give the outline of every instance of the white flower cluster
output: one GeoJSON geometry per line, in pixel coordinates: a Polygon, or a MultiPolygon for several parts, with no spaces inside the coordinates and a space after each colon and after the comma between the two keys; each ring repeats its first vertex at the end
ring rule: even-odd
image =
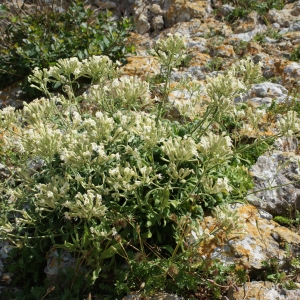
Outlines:
{"type": "Polygon", "coordinates": [[[92,78],[94,84],[103,82],[107,79],[113,78],[117,76],[117,71],[116,64],[118,64],[118,61],[115,65],[108,56],[92,56],[87,59],[83,60],[83,64],[81,72],[81,76],[86,76],[84,77],[92,78]]]}
{"type": "Polygon", "coordinates": [[[238,210],[232,210],[229,205],[226,205],[222,206],[216,206],[212,212],[213,216],[217,219],[219,229],[223,229],[227,234],[235,232],[236,234],[239,231],[243,230],[244,226],[244,224],[240,218],[238,214],[238,210]]]}
{"type": "Polygon", "coordinates": [[[197,147],[195,141],[191,138],[186,136],[182,138],[181,137],[177,137],[173,138],[171,137],[166,140],[162,142],[161,150],[168,156],[168,160],[173,163],[177,164],[178,162],[189,161],[190,161],[198,157],[197,147]]]}
{"type": "Polygon", "coordinates": [[[202,226],[199,224],[194,224],[196,225],[192,226],[192,229],[187,239],[187,244],[195,246],[200,245],[203,243],[208,243],[214,239],[215,239],[215,235],[211,234],[208,228],[206,228],[203,230],[202,226]]]}
{"type": "Polygon", "coordinates": [[[282,135],[291,136],[295,134],[299,134],[300,132],[300,120],[298,116],[297,112],[293,111],[288,111],[287,114],[278,121],[277,121],[276,125],[282,135]]]}
{"type": "Polygon", "coordinates": [[[196,146],[199,152],[210,158],[206,161],[208,162],[210,166],[216,165],[219,163],[223,163],[230,159],[232,156],[232,142],[230,137],[225,135],[226,134],[218,135],[211,132],[210,132],[205,136],[201,137],[200,141],[196,146]]]}
{"type": "Polygon", "coordinates": [[[132,113],[131,120],[128,124],[132,125],[126,127],[123,125],[124,128],[128,128],[128,131],[140,137],[144,141],[143,148],[147,150],[152,148],[160,141],[162,137],[167,136],[170,130],[166,124],[160,121],[156,123],[154,115],[150,115],[146,113],[140,112],[132,113]]]}
{"type": "Polygon", "coordinates": [[[142,107],[147,106],[151,104],[150,95],[149,84],[146,82],[135,76],[124,76],[120,78],[116,78],[111,81],[107,79],[104,85],[95,85],[91,86],[87,92],[83,96],[85,100],[89,102],[98,104],[99,108],[103,110],[111,113],[116,112],[120,109],[133,109],[142,107]]]}
{"type": "MultiPolygon", "coordinates": [[[[118,166],[114,168],[109,170],[109,175],[106,179],[106,181],[114,191],[125,191],[129,192],[134,190],[143,183],[139,180],[139,176],[135,169],[132,168],[128,166],[124,167],[123,167],[119,165],[118,166]]],[[[116,192],[115,196],[119,196],[118,192],[117,194],[116,192]]]]}
{"type": "Polygon", "coordinates": [[[65,201],[69,191],[69,182],[68,177],[62,177],[56,176],[52,178],[50,183],[46,184],[39,184],[37,187],[38,191],[35,195],[35,203],[37,212],[40,211],[48,211],[50,212],[60,208],[61,204],[65,201]]]}
{"type": "Polygon", "coordinates": [[[80,193],[80,192],[76,194],[75,199],[71,201],[67,201],[63,203],[63,206],[69,208],[69,212],[65,212],[65,219],[73,218],[77,219],[78,218],[83,219],[90,220],[94,218],[99,219],[103,219],[105,216],[107,208],[102,204],[102,197],[93,190],[88,190],[85,194],[80,193]]]}
{"type": "Polygon", "coordinates": [[[169,33],[167,38],[165,39],[161,39],[157,42],[156,47],[159,50],[155,51],[153,49],[150,53],[156,56],[158,56],[159,62],[160,60],[161,65],[166,66],[171,69],[176,67],[181,64],[181,63],[186,57],[185,51],[184,51],[186,48],[186,44],[184,40],[181,36],[182,35],[178,34],[173,35],[169,33]]]}
{"type": "Polygon", "coordinates": [[[12,127],[17,121],[18,120],[18,116],[16,112],[14,107],[9,106],[0,110],[0,128],[4,130],[5,130],[12,127]]]}
{"type": "Polygon", "coordinates": [[[202,184],[204,189],[206,193],[211,194],[216,194],[221,193],[228,194],[232,189],[233,188],[229,185],[229,181],[228,178],[217,178],[217,180],[215,181],[211,178],[207,177],[203,177],[202,180],[202,184]]]}
{"type": "Polygon", "coordinates": [[[237,63],[230,66],[230,71],[236,78],[240,78],[244,84],[248,87],[249,87],[253,84],[262,82],[264,78],[262,73],[261,66],[262,68],[262,63],[260,62],[256,64],[255,65],[250,56],[245,59],[239,60],[237,63]]]}
{"type": "Polygon", "coordinates": [[[66,89],[71,88],[71,84],[75,81],[81,76],[92,78],[93,83],[98,83],[106,81],[107,79],[116,75],[116,69],[114,63],[106,56],[93,56],[81,62],[75,57],[67,59],[59,59],[56,65],[52,66],[48,69],[39,70],[39,68],[35,68],[32,75],[29,76],[28,80],[32,83],[31,86],[43,92],[47,95],[52,96],[48,91],[47,84],[50,82],[60,82],[66,89]]]}
{"type": "Polygon", "coordinates": [[[192,173],[194,173],[195,172],[191,169],[185,168],[180,168],[179,171],[177,167],[174,163],[170,163],[169,165],[169,169],[167,172],[167,173],[170,177],[171,178],[175,181],[179,180],[181,183],[185,183],[187,181],[184,179],[192,173]]]}
{"type": "Polygon", "coordinates": [[[234,99],[242,93],[246,91],[246,86],[242,81],[235,77],[235,74],[229,70],[226,74],[219,74],[215,77],[207,77],[207,82],[206,89],[207,93],[212,101],[214,101],[216,105],[221,105],[220,111],[223,111],[226,107],[230,105],[234,99]],[[225,108],[222,107],[225,106],[225,108]]]}
{"type": "Polygon", "coordinates": [[[130,106],[135,104],[135,102],[140,102],[143,107],[148,104],[150,97],[149,83],[146,82],[135,76],[122,76],[124,77],[114,79],[109,90],[112,98],[120,99],[123,103],[123,107],[130,106]]]}

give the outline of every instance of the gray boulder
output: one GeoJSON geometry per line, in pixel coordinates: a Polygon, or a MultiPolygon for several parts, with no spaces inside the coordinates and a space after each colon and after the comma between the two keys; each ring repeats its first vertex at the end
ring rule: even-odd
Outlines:
{"type": "Polygon", "coordinates": [[[248,92],[243,98],[242,96],[242,100],[245,101],[249,100],[250,101],[254,104],[259,105],[266,104],[264,105],[270,106],[274,99],[277,103],[281,103],[286,101],[288,96],[288,91],[286,88],[279,84],[268,82],[263,82],[265,83],[256,84],[252,85],[252,86],[248,92]]]}
{"type": "Polygon", "coordinates": [[[265,210],[273,215],[281,215],[290,216],[291,212],[296,210],[300,210],[300,176],[299,163],[300,157],[293,152],[287,152],[275,151],[271,154],[266,154],[259,157],[255,165],[254,164],[250,170],[255,184],[253,191],[248,194],[247,199],[252,205],[265,210]]]}

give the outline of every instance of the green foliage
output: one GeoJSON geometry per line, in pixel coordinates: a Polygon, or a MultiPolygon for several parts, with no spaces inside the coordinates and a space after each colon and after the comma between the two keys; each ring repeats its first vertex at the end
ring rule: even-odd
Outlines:
{"type": "Polygon", "coordinates": [[[295,214],[293,217],[291,213],[291,217],[277,216],[274,217],[274,221],[284,226],[289,227],[292,229],[294,228],[298,228],[300,224],[300,213],[297,209],[294,214],[295,214]]]}
{"type": "Polygon", "coordinates": [[[242,7],[235,7],[233,11],[226,16],[225,20],[229,22],[229,23],[233,23],[239,19],[241,18],[245,18],[249,13],[251,11],[242,7]]]}
{"type": "Polygon", "coordinates": [[[274,138],[270,138],[263,141],[262,142],[252,143],[253,142],[251,139],[249,140],[242,141],[242,144],[241,144],[239,149],[240,159],[242,159],[247,166],[251,166],[251,165],[255,164],[259,156],[263,155],[273,144],[275,140],[274,138]]]}
{"type": "Polygon", "coordinates": [[[106,54],[114,61],[118,60],[124,62],[126,54],[134,50],[132,46],[125,44],[132,26],[131,20],[124,18],[118,22],[111,19],[111,13],[98,13],[88,8],[85,8],[81,1],[77,1],[72,3],[66,11],[60,12],[47,8],[41,11],[37,11],[23,16],[19,15],[15,21],[15,16],[11,17],[11,21],[2,33],[0,55],[0,88],[6,87],[11,82],[25,78],[23,84],[26,91],[34,94],[34,90],[29,88],[26,78],[35,67],[46,68],[55,64],[57,60],[61,58],[76,57],[83,59],[93,55],[106,54]]]}
{"type": "Polygon", "coordinates": [[[131,263],[132,271],[128,270],[123,270],[117,275],[116,288],[119,294],[125,294],[129,292],[128,287],[133,290],[140,290],[142,295],[151,295],[157,292],[157,290],[162,290],[166,292],[176,293],[187,297],[194,294],[201,293],[206,295],[210,299],[218,299],[227,292],[227,286],[231,286],[234,282],[238,284],[246,282],[246,271],[234,265],[225,265],[217,260],[209,259],[204,259],[197,257],[193,251],[187,251],[180,256],[180,260],[176,260],[161,258],[150,261],[146,259],[142,261],[133,260],[131,263]]]}
{"type": "Polygon", "coordinates": [[[248,42],[241,40],[235,40],[237,41],[232,41],[231,43],[234,49],[234,51],[237,55],[242,56],[243,56],[246,50],[249,43],[250,42],[248,42]]]}
{"type": "MultiPolygon", "coordinates": [[[[220,231],[225,235],[239,228],[238,216],[225,205],[233,201],[241,201],[252,184],[245,165],[249,166],[243,152],[267,145],[262,137],[249,143],[242,143],[242,138],[238,134],[242,121],[257,130],[263,111],[244,106],[237,110],[233,100],[252,84],[261,80],[260,66],[254,64],[250,59],[242,60],[217,77],[207,78],[206,93],[210,99],[199,103],[205,110],[196,114],[194,103],[184,108],[184,114],[194,114],[193,120],[182,124],[164,118],[168,107],[168,96],[171,90],[170,77],[172,68],[180,66],[186,57],[185,43],[178,35],[170,36],[165,40],[159,41],[153,54],[158,56],[166,80],[162,83],[161,98],[157,108],[149,83],[135,77],[128,76],[118,77],[115,63],[106,56],[92,56],[82,61],[76,58],[62,59],[48,69],[35,68],[29,78],[32,87],[42,92],[48,98],[41,98],[25,105],[23,110],[16,111],[10,107],[3,109],[0,116],[1,153],[5,153],[4,164],[15,172],[1,184],[0,221],[0,238],[11,242],[20,249],[15,256],[22,257],[33,251],[34,257],[42,257],[52,249],[69,252],[77,261],[74,272],[70,271],[62,285],[54,283],[55,289],[51,295],[60,295],[61,299],[75,299],[91,291],[99,292],[98,284],[116,285],[117,298],[133,289],[142,289],[148,294],[169,288],[182,293],[203,290],[208,291],[212,298],[219,298],[224,291],[223,285],[232,286],[245,280],[245,274],[234,266],[224,266],[220,262],[202,258],[196,250],[201,243],[215,238],[215,234],[220,231]],[[213,214],[219,224],[212,232],[199,228],[199,221],[203,220],[204,212],[213,214]],[[83,78],[88,78],[93,83],[84,94],[77,96],[74,89],[83,78]],[[61,85],[61,92],[54,95],[49,86],[61,85]],[[192,231],[197,235],[197,241],[190,241],[192,231]],[[228,135],[235,131],[234,140],[228,135]]],[[[287,118],[282,117],[278,135],[299,131],[299,120],[292,115],[287,118]]],[[[198,81],[183,81],[178,84],[194,96],[199,96],[203,88],[198,81]]],[[[29,283],[23,290],[24,294],[36,293],[40,297],[47,294],[38,281],[29,283]],[[31,289],[31,283],[37,286],[31,289]]],[[[28,271],[31,260],[23,261],[20,266],[23,278],[29,275],[36,279],[42,268],[39,264],[33,275],[28,271]]]]}
{"type": "Polygon", "coordinates": [[[258,33],[254,36],[253,41],[260,43],[265,43],[265,37],[268,37],[276,40],[280,39],[281,35],[282,34],[279,34],[278,30],[275,29],[270,26],[268,26],[267,30],[264,32],[258,33]]]}
{"type": "Polygon", "coordinates": [[[209,69],[207,70],[214,71],[220,71],[222,68],[223,63],[223,59],[220,57],[216,57],[216,56],[214,57],[207,62],[206,67],[209,69]]]}
{"type": "Polygon", "coordinates": [[[281,225],[286,226],[288,226],[292,224],[293,220],[287,217],[281,216],[275,216],[273,219],[273,220],[281,225]]]}
{"type": "Polygon", "coordinates": [[[294,47],[296,48],[292,51],[290,59],[292,61],[299,61],[300,59],[300,47],[298,46],[299,47],[294,47]]]}
{"type": "Polygon", "coordinates": [[[283,0],[268,0],[264,1],[256,0],[222,0],[223,5],[224,4],[230,4],[235,6],[234,10],[225,18],[228,22],[232,23],[236,21],[241,18],[245,18],[251,11],[256,11],[261,15],[266,15],[270,9],[275,9],[280,10],[284,7],[285,3],[283,0]]]}
{"type": "MultiPolygon", "coordinates": [[[[298,256],[288,256],[285,261],[284,270],[282,265],[279,264],[279,259],[276,257],[272,257],[267,261],[263,261],[262,264],[264,268],[263,275],[262,279],[271,281],[276,284],[280,284],[285,288],[290,290],[299,288],[295,284],[300,273],[300,260],[298,256]]],[[[287,253],[289,250],[287,246],[287,253]]]]}
{"type": "Polygon", "coordinates": [[[273,101],[267,110],[269,114],[269,118],[272,120],[279,114],[285,114],[289,111],[294,111],[298,114],[300,114],[300,102],[298,101],[296,101],[296,97],[293,97],[293,99],[283,103],[279,103],[275,101],[273,101]]]}

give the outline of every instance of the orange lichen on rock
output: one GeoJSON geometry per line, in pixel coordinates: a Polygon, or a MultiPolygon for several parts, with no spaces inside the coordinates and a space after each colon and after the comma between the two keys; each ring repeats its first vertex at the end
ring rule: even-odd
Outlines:
{"type": "Polygon", "coordinates": [[[152,76],[160,73],[160,65],[157,58],[152,56],[131,56],[133,57],[128,57],[128,63],[121,68],[120,70],[123,75],[135,76],[139,76],[141,78],[146,80],[147,76],[152,76]]]}

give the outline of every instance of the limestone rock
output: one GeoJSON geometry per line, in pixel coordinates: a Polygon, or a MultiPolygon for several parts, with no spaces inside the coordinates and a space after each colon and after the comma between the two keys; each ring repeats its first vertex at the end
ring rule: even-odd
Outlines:
{"type": "Polygon", "coordinates": [[[247,54],[254,55],[258,53],[261,53],[262,51],[262,47],[257,43],[253,42],[249,42],[246,49],[247,53],[247,54]]]}
{"type": "Polygon", "coordinates": [[[1,109],[8,106],[12,106],[18,109],[23,107],[22,92],[21,87],[20,89],[19,83],[15,83],[0,91],[0,109],[1,109]]]}
{"type": "Polygon", "coordinates": [[[160,73],[160,65],[156,57],[148,56],[133,56],[128,58],[128,63],[121,68],[121,73],[126,75],[133,76],[138,76],[144,79],[148,76],[152,76],[160,73]]]}
{"type": "Polygon", "coordinates": [[[236,38],[241,40],[245,42],[248,42],[253,39],[253,38],[256,34],[264,32],[267,28],[265,25],[258,24],[258,25],[254,27],[256,28],[252,30],[247,32],[241,33],[237,33],[232,35],[231,38],[236,38]]]}
{"type": "Polygon", "coordinates": [[[149,9],[151,13],[159,15],[162,15],[163,13],[162,9],[161,9],[160,5],[159,5],[155,3],[151,5],[149,9]]]}
{"type": "Polygon", "coordinates": [[[288,90],[281,85],[279,84],[268,82],[263,82],[265,83],[256,84],[252,85],[252,86],[245,97],[243,98],[244,102],[246,99],[255,105],[260,105],[264,104],[268,106],[270,106],[273,100],[275,100],[277,104],[278,103],[284,102],[287,100],[288,94],[288,90]]]}
{"type": "Polygon", "coordinates": [[[274,151],[271,155],[266,154],[259,157],[255,165],[250,169],[255,185],[253,192],[247,196],[247,200],[255,206],[265,210],[274,215],[283,215],[290,216],[290,210],[300,209],[300,182],[299,184],[300,177],[299,164],[300,156],[296,155],[292,152],[286,152],[274,151]]]}
{"type": "Polygon", "coordinates": [[[288,290],[278,286],[271,282],[264,282],[255,281],[246,283],[243,287],[238,289],[238,291],[235,291],[231,288],[227,295],[229,300],[241,300],[239,299],[248,300],[288,300],[293,300],[300,299],[300,289],[294,290],[288,290]]]}
{"type": "Polygon", "coordinates": [[[166,25],[168,27],[170,27],[176,23],[183,22],[187,22],[192,19],[197,18],[202,19],[208,15],[211,11],[210,0],[165,0],[163,4],[163,8],[165,12],[164,16],[166,25]]]}
{"type": "Polygon", "coordinates": [[[187,42],[187,46],[190,50],[192,55],[192,59],[190,63],[191,64],[196,63],[194,59],[196,57],[199,55],[202,56],[202,53],[206,53],[204,55],[207,55],[208,49],[207,44],[207,40],[203,38],[199,37],[187,42]]]}
{"type": "Polygon", "coordinates": [[[284,152],[294,152],[297,150],[298,146],[298,141],[296,137],[280,137],[275,141],[273,145],[276,150],[284,152]]]}
{"type": "Polygon", "coordinates": [[[65,272],[66,268],[75,268],[76,266],[76,259],[68,252],[63,250],[60,256],[57,250],[53,248],[53,250],[52,248],[47,256],[47,265],[44,270],[44,271],[47,275],[48,278],[55,279],[59,274],[60,269],[61,270],[65,272]]]}
{"type": "MultiPolygon", "coordinates": [[[[184,300],[184,298],[176,296],[176,295],[164,293],[161,293],[157,294],[146,299],[151,300],[184,300]]],[[[145,298],[138,294],[130,294],[123,298],[122,300],[141,300],[145,298]]]]}
{"type": "Polygon", "coordinates": [[[203,72],[203,68],[195,66],[195,67],[192,66],[190,67],[186,70],[186,72],[189,76],[190,73],[191,78],[195,80],[203,80],[207,77],[206,76],[203,72]]]}
{"type": "Polygon", "coordinates": [[[94,0],[94,5],[98,7],[100,9],[115,9],[116,7],[116,3],[115,3],[112,1],[102,1],[96,0],[95,2],[94,0]]]}
{"type": "Polygon", "coordinates": [[[284,72],[288,77],[298,79],[300,76],[300,63],[294,62],[287,62],[284,68],[284,72]]]}
{"type": "Polygon", "coordinates": [[[156,32],[160,30],[164,27],[164,21],[162,16],[160,15],[156,16],[152,19],[152,26],[155,32],[156,32]]]}
{"type": "Polygon", "coordinates": [[[262,66],[262,71],[263,75],[265,78],[269,78],[274,76],[278,73],[277,72],[274,67],[274,63],[278,60],[276,58],[272,56],[262,52],[253,56],[253,61],[254,63],[258,63],[260,62],[262,66]]]}
{"type": "Polygon", "coordinates": [[[241,21],[239,25],[235,30],[234,33],[238,34],[239,33],[246,33],[250,31],[255,30],[255,29],[257,25],[258,20],[258,16],[257,12],[254,11],[250,13],[245,20],[241,21]]]}
{"type": "Polygon", "coordinates": [[[280,266],[285,264],[285,258],[289,255],[284,248],[286,243],[290,245],[290,251],[295,255],[299,255],[300,240],[300,236],[286,228],[279,225],[275,222],[271,220],[272,216],[268,213],[262,210],[250,205],[235,204],[229,206],[232,211],[238,211],[240,229],[227,235],[221,230],[217,231],[218,225],[217,219],[210,216],[205,217],[201,225],[203,232],[207,229],[210,232],[216,231],[212,239],[203,239],[199,245],[199,254],[204,258],[209,258],[218,259],[226,264],[237,263],[250,271],[260,270],[264,268],[261,262],[268,261],[271,257],[278,258],[280,266]]]}
{"type": "Polygon", "coordinates": [[[142,13],[143,14],[140,14],[136,21],[136,31],[141,34],[143,34],[147,33],[150,29],[150,24],[148,20],[148,18],[146,14],[142,13]]]}
{"type": "Polygon", "coordinates": [[[269,22],[272,23],[277,23],[282,27],[289,27],[293,22],[297,21],[297,18],[300,14],[300,12],[299,1],[297,2],[285,5],[285,6],[282,10],[270,9],[266,17],[269,22]]]}
{"type": "Polygon", "coordinates": [[[227,4],[222,5],[221,7],[219,7],[218,11],[221,15],[225,17],[227,16],[234,11],[235,8],[234,7],[227,4]]]}
{"type": "Polygon", "coordinates": [[[214,55],[217,56],[226,58],[235,57],[235,53],[233,47],[234,46],[229,45],[225,45],[224,44],[214,47],[213,52],[214,55]]]}

